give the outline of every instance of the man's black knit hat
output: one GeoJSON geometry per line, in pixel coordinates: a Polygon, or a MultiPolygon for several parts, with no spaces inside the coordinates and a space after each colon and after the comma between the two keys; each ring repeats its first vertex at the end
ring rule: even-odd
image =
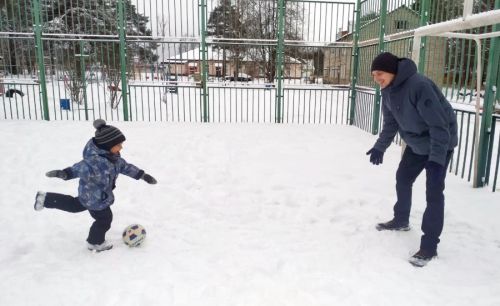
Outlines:
{"type": "Polygon", "coordinates": [[[112,147],[125,141],[126,139],[125,137],[119,129],[115,127],[110,125],[106,125],[106,122],[102,119],[98,119],[94,121],[93,125],[96,129],[95,134],[94,141],[97,146],[102,149],[109,151],[112,147]]]}
{"type": "Polygon", "coordinates": [[[399,58],[391,53],[388,52],[384,52],[375,57],[375,58],[372,63],[371,70],[371,71],[375,71],[375,70],[387,72],[394,74],[397,74],[398,68],[399,58]]]}

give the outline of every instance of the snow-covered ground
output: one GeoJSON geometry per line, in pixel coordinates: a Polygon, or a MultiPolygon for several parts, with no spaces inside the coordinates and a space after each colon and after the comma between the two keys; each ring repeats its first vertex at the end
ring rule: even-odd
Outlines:
{"type": "Polygon", "coordinates": [[[371,166],[365,153],[375,141],[375,137],[351,126],[327,126],[140,123],[114,122],[127,136],[122,156],[155,176],[159,183],[151,185],[122,176],[118,179],[113,224],[106,238],[115,244],[112,250],[96,254],[86,251],[85,240],[92,220],[87,213],[72,214],[48,209],[36,212],[32,209],[36,190],[76,194],[78,180],[64,181],[44,177],[46,171],[65,167],[80,160],[82,147],[94,132],[91,122],[56,122],[0,121],[1,210],[0,221],[4,229],[0,234],[4,249],[0,254],[0,278],[5,282],[0,288],[0,305],[215,305],[286,306],[378,305],[500,305],[500,221],[500,194],[486,189],[472,189],[471,184],[452,175],[447,178],[445,226],[439,250],[439,258],[423,268],[414,268],[406,260],[419,246],[421,217],[425,205],[423,176],[415,184],[411,232],[376,232],[374,225],[391,217],[394,198],[394,178],[401,148],[394,146],[388,149],[383,166],[371,166]],[[149,231],[145,244],[134,250],[121,242],[121,231],[131,223],[141,223],[149,231]]]}

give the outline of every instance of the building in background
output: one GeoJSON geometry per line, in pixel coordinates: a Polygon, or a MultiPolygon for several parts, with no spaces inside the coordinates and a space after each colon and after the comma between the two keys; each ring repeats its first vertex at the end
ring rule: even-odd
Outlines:
{"type": "MultiPolygon", "coordinates": [[[[352,49],[335,47],[332,43],[332,48],[328,48],[325,54],[325,82],[340,84],[349,84],[352,64],[352,49]]],[[[425,49],[425,74],[432,79],[442,87],[444,78],[447,46],[447,42],[445,38],[429,37],[425,49]]],[[[385,25],[386,35],[389,35],[413,29],[418,28],[420,17],[419,13],[406,6],[403,5],[387,13],[385,25]]],[[[371,77],[370,64],[373,59],[378,53],[378,44],[360,47],[359,62],[358,85],[374,87],[374,85],[371,77]]],[[[380,26],[380,17],[375,12],[361,17],[361,23],[359,37],[359,42],[373,39],[378,39],[380,26]]],[[[385,50],[401,57],[411,57],[413,36],[409,38],[391,41],[385,43],[385,50]]],[[[353,34],[352,32],[339,37],[337,42],[349,42],[353,41],[353,34]]]]}

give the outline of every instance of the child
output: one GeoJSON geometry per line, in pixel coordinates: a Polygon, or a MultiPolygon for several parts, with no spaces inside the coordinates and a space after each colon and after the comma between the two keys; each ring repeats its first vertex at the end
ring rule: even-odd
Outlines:
{"type": "Polygon", "coordinates": [[[110,229],[113,215],[110,207],[114,201],[113,191],[118,174],[121,173],[136,179],[142,179],[150,184],[158,183],[151,175],[147,174],[132,164],[127,163],[119,154],[126,137],[116,127],[109,125],[102,119],[96,119],[92,125],[96,128],[95,136],[88,141],[83,151],[83,160],[63,170],[53,170],[46,173],[46,177],[55,177],[65,180],[79,178],[78,197],[54,193],[38,191],[34,207],[37,212],[45,208],[54,208],[73,213],[89,210],[91,217],[95,220],[90,228],[87,240],[89,250],[98,252],[111,249],[113,245],[104,239],[106,232],[110,229]]]}

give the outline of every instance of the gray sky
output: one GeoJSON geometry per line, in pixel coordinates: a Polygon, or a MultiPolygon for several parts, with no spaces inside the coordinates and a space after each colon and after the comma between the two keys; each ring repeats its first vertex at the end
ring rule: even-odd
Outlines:
{"type": "MultiPolygon", "coordinates": [[[[153,31],[153,35],[158,36],[172,37],[199,36],[199,15],[198,0],[132,0],[132,2],[137,8],[139,13],[150,17],[150,27],[153,31]]],[[[330,41],[335,38],[335,35],[340,28],[346,30],[353,15],[352,9],[332,3],[327,3],[323,0],[321,3],[307,2],[302,2],[304,18],[304,24],[303,35],[306,40],[313,41],[330,41]]],[[[207,0],[207,6],[208,14],[218,4],[219,0],[207,0]]],[[[347,0],[346,2],[355,2],[355,0],[347,0]]]]}
{"type": "MultiPolygon", "coordinates": [[[[199,31],[198,26],[199,15],[198,12],[198,0],[132,0],[140,14],[150,17],[150,26],[155,36],[177,37],[186,36],[198,36],[199,31]],[[164,29],[162,32],[161,25],[164,24],[164,29]]],[[[207,0],[210,2],[213,0],[207,0]]]]}

